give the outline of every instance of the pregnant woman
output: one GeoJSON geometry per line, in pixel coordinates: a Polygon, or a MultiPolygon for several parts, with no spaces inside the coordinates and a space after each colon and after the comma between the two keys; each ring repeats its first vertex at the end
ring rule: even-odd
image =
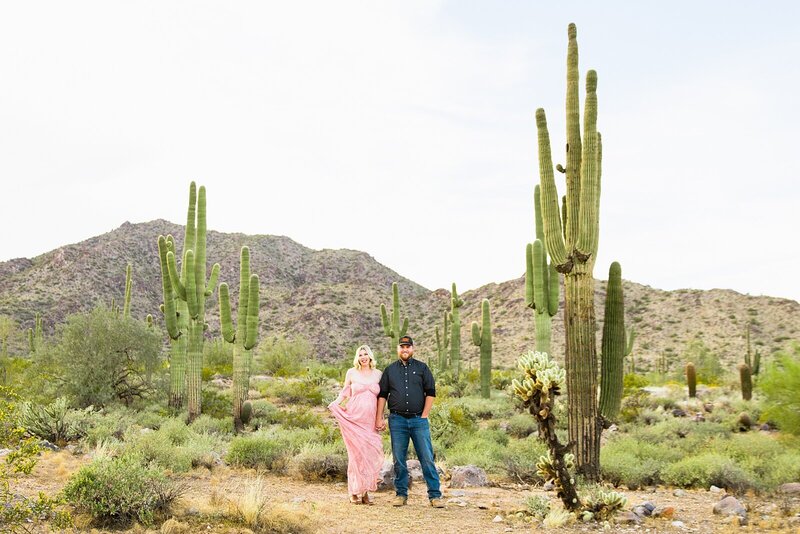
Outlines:
{"type": "Polygon", "coordinates": [[[381,435],[374,429],[381,372],[375,368],[375,360],[371,349],[365,344],[357,349],[352,368],[347,371],[343,388],[337,398],[328,407],[337,420],[348,452],[348,488],[351,504],[373,504],[368,491],[375,491],[384,459],[381,435]]]}

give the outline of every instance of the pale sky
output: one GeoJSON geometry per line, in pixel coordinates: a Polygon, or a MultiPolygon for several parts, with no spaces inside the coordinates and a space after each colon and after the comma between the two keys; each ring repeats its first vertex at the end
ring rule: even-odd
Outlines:
{"type": "Polygon", "coordinates": [[[523,274],[525,243],[533,237],[533,186],[538,180],[534,111],[541,106],[547,111],[556,162],[563,162],[566,26],[577,23],[582,78],[589,67],[598,70],[599,124],[604,143],[599,256],[594,276],[605,279],[610,261],[621,261],[624,278],[662,289],[715,288],[800,299],[800,159],[796,127],[800,122],[800,13],[796,2],[672,1],[603,2],[463,1],[120,2],[105,0],[93,2],[4,2],[0,7],[0,261],[32,256],[109,231],[124,223],[162,218],[183,224],[190,180],[207,185],[209,227],[218,231],[284,235],[312,248],[347,248],[365,251],[401,274],[433,290],[457,282],[462,291],[523,274]]]}

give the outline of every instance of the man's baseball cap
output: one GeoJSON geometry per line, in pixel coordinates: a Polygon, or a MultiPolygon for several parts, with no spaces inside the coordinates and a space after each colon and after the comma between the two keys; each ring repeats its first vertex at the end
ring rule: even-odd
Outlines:
{"type": "Polygon", "coordinates": [[[403,345],[408,345],[412,346],[414,345],[413,340],[410,336],[403,336],[399,338],[398,344],[402,346],[403,345]]]}

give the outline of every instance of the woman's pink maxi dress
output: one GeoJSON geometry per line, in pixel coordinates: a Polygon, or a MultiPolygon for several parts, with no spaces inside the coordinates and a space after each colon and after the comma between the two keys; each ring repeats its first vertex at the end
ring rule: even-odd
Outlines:
{"type": "MultiPolygon", "coordinates": [[[[337,401],[329,405],[329,409],[337,420],[348,452],[348,490],[351,495],[359,495],[367,491],[375,491],[384,459],[383,446],[381,436],[375,429],[375,424],[379,387],[378,383],[366,384],[352,382],[350,387],[352,394],[344,411],[337,401]]],[[[341,398],[349,393],[343,390],[341,398]]]]}

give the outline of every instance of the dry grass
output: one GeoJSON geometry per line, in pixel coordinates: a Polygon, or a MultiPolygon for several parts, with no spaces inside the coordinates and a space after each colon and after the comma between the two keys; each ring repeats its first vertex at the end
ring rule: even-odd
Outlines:
{"type": "Polygon", "coordinates": [[[264,480],[260,475],[255,478],[246,481],[244,491],[240,496],[230,499],[230,503],[234,516],[240,521],[252,529],[256,530],[260,528],[262,524],[262,517],[267,507],[268,497],[264,480]]]}

